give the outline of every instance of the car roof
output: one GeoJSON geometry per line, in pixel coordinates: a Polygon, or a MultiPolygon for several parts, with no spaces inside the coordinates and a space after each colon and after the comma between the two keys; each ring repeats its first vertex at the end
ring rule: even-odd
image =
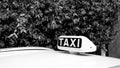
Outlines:
{"type": "Polygon", "coordinates": [[[90,54],[86,54],[66,51],[60,51],[62,50],[56,51],[54,50],[49,48],[39,47],[22,47],[20,48],[9,48],[1,49],[0,52],[0,67],[3,68],[106,68],[114,66],[120,65],[120,59],[113,58],[100,56],[90,54]]]}

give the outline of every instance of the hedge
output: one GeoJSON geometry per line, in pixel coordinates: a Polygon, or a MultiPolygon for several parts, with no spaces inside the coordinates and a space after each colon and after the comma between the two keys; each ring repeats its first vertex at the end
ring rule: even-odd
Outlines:
{"type": "Polygon", "coordinates": [[[9,0],[2,0],[4,1],[0,1],[0,48],[12,47],[31,46],[48,46],[52,45],[54,47],[56,43],[57,37],[61,35],[76,35],[80,36],[80,35],[88,37],[91,40],[98,46],[96,47],[101,47],[102,45],[106,45],[110,43],[113,38],[115,34],[113,27],[117,22],[118,5],[114,2],[110,2],[104,3],[91,0],[87,1],[88,0],[29,0],[29,2],[22,0],[16,1],[18,0],[14,0],[10,2],[9,0]]]}

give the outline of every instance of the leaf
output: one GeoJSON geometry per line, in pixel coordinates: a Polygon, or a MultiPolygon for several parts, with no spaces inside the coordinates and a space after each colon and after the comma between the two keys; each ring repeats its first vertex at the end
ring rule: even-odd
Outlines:
{"type": "Polygon", "coordinates": [[[81,9],[81,14],[84,15],[86,14],[86,10],[85,9],[81,9]]]}
{"type": "Polygon", "coordinates": [[[0,43],[0,47],[4,47],[5,45],[5,43],[1,41],[0,43]]]}

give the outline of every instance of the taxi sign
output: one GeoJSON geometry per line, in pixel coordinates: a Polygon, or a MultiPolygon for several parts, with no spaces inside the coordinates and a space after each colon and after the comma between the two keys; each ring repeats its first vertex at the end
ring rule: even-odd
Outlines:
{"type": "Polygon", "coordinates": [[[83,36],[59,36],[58,42],[57,43],[58,49],[63,50],[65,50],[75,52],[92,52],[96,51],[97,48],[96,47],[93,42],[88,39],[87,37],[83,36]]]}

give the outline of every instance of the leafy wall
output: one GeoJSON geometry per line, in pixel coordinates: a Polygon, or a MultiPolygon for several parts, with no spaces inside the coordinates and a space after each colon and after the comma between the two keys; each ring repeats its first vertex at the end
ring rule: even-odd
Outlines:
{"type": "Polygon", "coordinates": [[[31,46],[47,46],[51,45],[55,46],[56,40],[58,36],[63,35],[82,35],[87,37],[94,42],[97,46],[97,47],[101,47],[101,45],[104,45],[109,44],[115,34],[113,27],[117,22],[117,9],[118,5],[116,3],[112,2],[103,3],[101,2],[82,0],[29,0],[29,2],[27,2],[24,0],[17,0],[11,1],[11,2],[7,0],[2,0],[4,1],[0,1],[0,48],[11,47],[31,46]]]}

